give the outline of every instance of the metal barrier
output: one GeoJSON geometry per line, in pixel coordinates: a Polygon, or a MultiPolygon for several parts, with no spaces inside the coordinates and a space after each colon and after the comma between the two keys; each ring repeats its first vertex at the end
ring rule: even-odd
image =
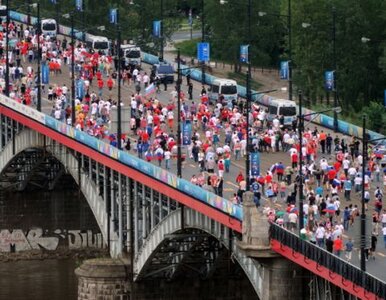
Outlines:
{"type": "Polygon", "coordinates": [[[376,295],[381,299],[386,299],[386,283],[365,272],[363,272],[357,267],[351,264],[337,256],[307,241],[300,239],[297,235],[274,223],[270,224],[270,238],[279,241],[281,244],[290,248],[294,251],[304,256],[305,260],[309,259],[317,263],[317,266],[327,268],[330,272],[341,276],[345,280],[352,282],[354,284],[363,288],[367,291],[376,295]]]}

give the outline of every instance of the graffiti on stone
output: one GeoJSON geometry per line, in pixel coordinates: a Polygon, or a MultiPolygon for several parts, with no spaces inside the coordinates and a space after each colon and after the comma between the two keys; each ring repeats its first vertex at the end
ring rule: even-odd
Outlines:
{"type": "Polygon", "coordinates": [[[105,246],[101,232],[95,233],[90,230],[66,230],[58,229],[52,232],[45,230],[44,232],[42,228],[34,228],[27,231],[26,232],[20,229],[12,229],[14,230],[4,229],[0,229],[0,252],[16,252],[42,249],[52,251],[56,250],[60,245],[71,249],[92,248],[97,248],[101,249],[105,246]]]}

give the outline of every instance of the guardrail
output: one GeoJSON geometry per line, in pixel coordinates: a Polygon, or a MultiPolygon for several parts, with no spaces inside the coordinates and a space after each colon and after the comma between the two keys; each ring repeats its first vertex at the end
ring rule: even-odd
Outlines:
{"type": "Polygon", "coordinates": [[[274,223],[271,223],[270,228],[270,238],[279,241],[281,244],[290,248],[295,252],[299,253],[306,258],[316,262],[318,266],[324,267],[336,274],[358,286],[362,287],[367,291],[378,296],[381,299],[386,299],[386,283],[365,272],[363,272],[357,267],[353,265],[333,254],[307,241],[301,239],[295,234],[274,223]]]}

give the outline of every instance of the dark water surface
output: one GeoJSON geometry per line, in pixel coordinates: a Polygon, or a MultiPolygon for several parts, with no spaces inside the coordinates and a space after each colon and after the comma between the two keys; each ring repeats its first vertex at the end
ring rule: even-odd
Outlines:
{"type": "Polygon", "coordinates": [[[36,260],[26,261],[8,262],[0,263],[0,299],[3,300],[11,299],[16,300],[77,300],[77,279],[74,271],[76,267],[74,260],[58,260],[50,259],[48,260],[36,260]]]}

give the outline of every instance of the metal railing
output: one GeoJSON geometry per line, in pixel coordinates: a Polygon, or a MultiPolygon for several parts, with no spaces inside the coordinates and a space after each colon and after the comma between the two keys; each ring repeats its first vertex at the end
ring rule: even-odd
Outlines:
{"type": "MultiPolygon", "coordinates": [[[[270,238],[279,241],[281,244],[290,248],[294,251],[302,255],[307,259],[312,260],[317,263],[317,267],[323,267],[327,269],[332,273],[338,274],[344,279],[351,282],[357,286],[364,288],[368,292],[375,294],[380,299],[386,299],[386,283],[365,272],[362,272],[358,267],[323,249],[307,241],[301,239],[295,234],[274,223],[270,224],[270,238]]],[[[331,273],[331,280],[334,281],[333,275],[331,273]]]]}

